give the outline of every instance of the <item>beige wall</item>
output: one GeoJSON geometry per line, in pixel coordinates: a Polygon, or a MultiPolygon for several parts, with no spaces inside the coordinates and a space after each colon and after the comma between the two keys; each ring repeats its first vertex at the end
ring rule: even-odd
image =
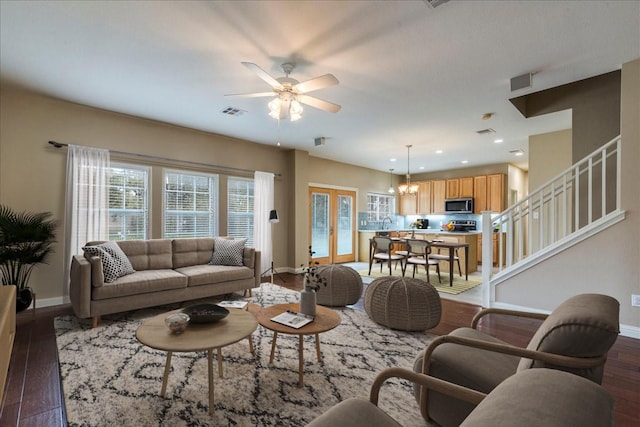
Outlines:
{"type": "Polygon", "coordinates": [[[572,128],[560,131],[529,136],[529,192],[534,191],[551,179],[572,165],[572,128]]]}
{"type": "MultiPolygon", "coordinates": [[[[640,89],[640,58],[622,66],[621,127],[622,149],[622,209],[626,211],[625,220],[566,250],[546,261],[503,283],[496,288],[496,302],[551,310],[569,296],[586,292],[604,293],[615,297],[620,303],[620,322],[640,336],[640,308],[631,306],[631,294],[640,294],[640,212],[640,193],[637,186],[640,180],[640,89]]],[[[536,167],[531,163],[530,169],[536,167]]]]}
{"type": "MultiPolygon", "coordinates": [[[[0,202],[19,211],[50,212],[59,223],[55,251],[48,265],[37,266],[30,281],[40,300],[66,295],[63,276],[65,230],[64,225],[66,150],[53,148],[46,141],[55,141],[181,160],[253,170],[269,171],[284,174],[275,180],[276,208],[282,212],[289,204],[288,190],[285,184],[290,181],[286,151],[272,147],[92,108],[3,87],[0,93],[0,202]]],[[[160,203],[162,167],[183,168],[177,164],[156,162],[152,165],[153,205],[160,203]]],[[[285,264],[287,257],[286,238],[278,238],[274,240],[275,259],[285,264]]],[[[152,217],[152,237],[159,238],[161,217],[152,217]]],[[[284,216],[279,228],[288,230],[289,218],[284,216]]],[[[221,235],[225,232],[225,224],[221,223],[221,235]]],[[[216,168],[209,168],[214,173],[216,168]]]]}

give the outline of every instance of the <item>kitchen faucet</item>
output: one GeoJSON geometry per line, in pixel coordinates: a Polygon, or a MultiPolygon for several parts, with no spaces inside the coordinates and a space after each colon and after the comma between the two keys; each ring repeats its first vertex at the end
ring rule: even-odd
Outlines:
{"type": "Polygon", "coordinates": [[[385,226],[385,221],[389,220],[389,226],[391,225],[392,221],[392,219],[388,216],[387,216],[383,218],[382,223],[382,229],[384,230],[388,229],[385,226]]]}

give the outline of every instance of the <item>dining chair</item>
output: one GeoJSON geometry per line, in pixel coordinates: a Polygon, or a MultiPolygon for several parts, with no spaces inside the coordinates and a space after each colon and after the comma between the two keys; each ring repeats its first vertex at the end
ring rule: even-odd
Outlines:
{"type": "MultiPolygon", "coordinates": [[[[449,261],[449,257],[448,248],[446,254],[441,254],[441,248],[437,248],[437,253],[430,255],[430,258],[435,260],[442,261],[449,261]]],[[[458,238],[453,237],[442,236],[438,238],[444,242],[454,243],[458,243],[458,238]]],[[[456,247],[454,254],[454,261],[457,262],[460,277],[462,277],[460,261],[458,250],[456,247]]]]}
{"type": "Polygon", "coordinates": [[[389,275],[392,275],[391,263],[394,261],[400,262],[404,259],[404,255],[398,255],[393,252],[393,242],[390,237],[376,236],[371,239],[371,251],[369,263],[369,273],[370,275],[373,261],[380,262],[380,270],[382,273],[382,263],[387,262],[389,267],[389,275]]]}
{"type": "Polygon", "coordinates": [[[403,277],[404,277],[408,263],[413,265],[413,276],[415,279],[415,274],[417,266],[421,265],[425,267],[425,271],[428,283],[430,283],[429,274],[429,267],[432,265],[436,266],[439,282],[441,283],[440,269],[438,260],[431,259],[429,256],[431,252],[431,245],[427,240],[411,239],[406,239],[406,245],[407,253],[402,270],[403,277]]]}

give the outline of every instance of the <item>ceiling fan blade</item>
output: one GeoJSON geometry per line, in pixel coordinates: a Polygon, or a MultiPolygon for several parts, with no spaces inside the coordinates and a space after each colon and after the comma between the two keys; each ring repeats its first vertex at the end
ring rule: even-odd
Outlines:
{"type": "Polygon", "coordinates": [[[247,98],[263,97],[276,96],[277,94],[278,93],[272,91],[272,92],[253,93],[239,94],[228,94],[223,96],[231,96],[247,98]]]}
{"type": "Polygon", "coordinates": [[[313,91],[338,84],[339,82],[336,77],[331,74],[325,74],[325,75],[315,78],[296,84],[293,88],[296,92],[301,93],[305,93],[313,91]]]}
{"type": "Polygon", "coordinates": [[[333,103],[314,97],[307,95],[301,94],[296,96],[297,100],[300,102],[322,110],[334,113],[338,112],[341,108],[341,106],[337,104],[333,103]]]}
{"type": "Polygon", "coordinates": [[[252,71],[260,78],[272,87],[280,90],[284,89],[282,85],[278,81],[257,65],[253,63],[247,62],[242,62],[243,65],[252,71]]]}

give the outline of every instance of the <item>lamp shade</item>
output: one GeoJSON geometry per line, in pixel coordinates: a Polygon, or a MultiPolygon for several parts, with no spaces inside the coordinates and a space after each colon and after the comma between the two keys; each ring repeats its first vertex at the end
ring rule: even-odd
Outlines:
{"type": "Polygon", "coordinates": [[[279,221],[277,210],[271,210],[269,214],[269,221],[272,223],[278,223],[279,221]]]}

